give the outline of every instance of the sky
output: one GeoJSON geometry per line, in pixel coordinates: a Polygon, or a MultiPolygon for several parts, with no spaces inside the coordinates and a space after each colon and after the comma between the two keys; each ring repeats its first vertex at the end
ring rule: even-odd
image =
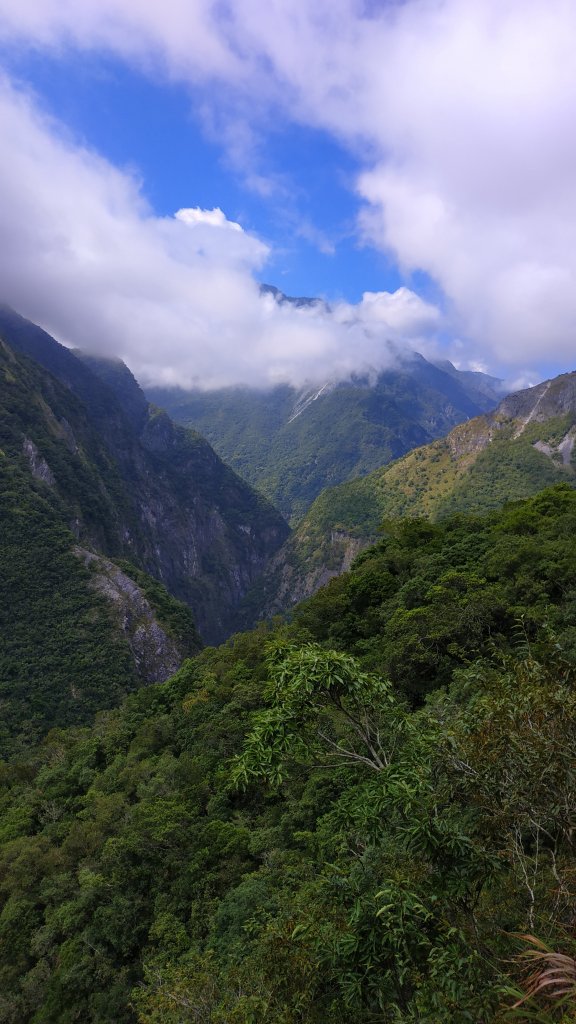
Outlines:
{"type": "Polygon", "coordinates": [[[212,387],[240,383],[264,386],[287,380],[299,385],[386,367],[406,348],[502,377],[512,389],[576,367],[576,5],[573,0],[266,0],[0,0],[0,298],[68,344],[123,358],[143,383],[212,387]],[[280,304],[258,287],[264,281],[289,294],[324,300],[303,309],[280,304]]]}

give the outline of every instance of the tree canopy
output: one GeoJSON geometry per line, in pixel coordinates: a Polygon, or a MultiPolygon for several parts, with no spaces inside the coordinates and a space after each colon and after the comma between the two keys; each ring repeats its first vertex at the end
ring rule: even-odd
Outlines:
{"type": "Polygon", "coordinates": [[[576,730],[574,626],[576,492],[560,486],[486,517],[456,517],[441,525],[414,521],[388,527],[381,542],[342,577],[297,610],[292,622],[261,627],[190,659],[168,683],[133,692],[119,709],[99,713],[94,728],[54,729],[40,745],[0,766],[0,1021],[4,1024],[186,1024],[201,1021],[211,1024],[476,1024],[482,1022],[574,1019],[574,999],[540,982],[545,969],[562,955],[566,976],[574,956],[576,730]],[[531,983],[517,958],[530,949],[549,959],[531,963],[531,983]]]}

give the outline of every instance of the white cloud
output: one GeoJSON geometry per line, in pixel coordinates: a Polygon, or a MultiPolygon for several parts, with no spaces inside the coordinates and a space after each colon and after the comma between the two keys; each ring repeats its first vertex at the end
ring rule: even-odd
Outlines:
{"type": "Polygon", "coordinates": [[[253,273],[264,264],[269,252],[266,244],[226,218],[221,210],[182,209],[173,217],[157,217],[145,202],[134,179],[66,136],[57,124],[40,114],[29,97],[0,79],[0,130],[5,158],[0,163],[0,276],[3,300],[48,329],[63,341],[89,350],[121,356],[143,382],[214,386],[238,382],[261,384],[285,380],[298,382],[345,376],[361,365],[383,366],[392,359],[386,341],[402,334],[402,308],[410,320],[422,302],[404,291],[380,299],[391,312],[378,330],[365,331],[361,303],[353,323],[345,324],[322,304],[300,310],[261,294],[253,273]]]}
{"type": "Polygon", "coordinates": [[[365,292],[360,303],[354,308],[357,318],[368,324],[383,325],[396,336],[413,338],[434,331],[440,324],[441,316],[437,307],[425,301],[415,293],[406,287],[401,287],[394,292],[365,292]]]}
{"type": "Polygon", "coordinates": [[[243,232],[241,225],[235,222],[228,220],[222,210],[218,207],[211,210],[207,210],[197,207],[193,208],[183,208],[177,211],[175,215],[176,219],[191,226],[195,226],[201,224],[207,224],[213,227],[218,227],[235,231],[243,232]]]}
{"type": "Polygon", "coordinates": [[[406,270],[422,269],[437,281],[446,295],[456,331],[466,336],[478,355],[515,366],[551,358],[568,365],[576,363],[576,248],[572,241],[576,217],[576,71],[576,5],[570,0],[409,0],[399,5],[381,5],[369,20],[361,18],[361,5],[343,0],[334,7],[335,26],[322,2],[307,17],[299,3],[300,21],[282,14],[281,5],[268,5],[268,26],[252,26],[261,47],[272,53],[278,76],[288,77],[296,93],[290,99],[302,116],[328,126],[351,144],[363,140],[370,145],[371,167],[360,176],[357,190],[366,203],[362,226],[366,238],[393,254],[406,270]]]}
{"type": "Polygon", "coordinates": [[[576,4],[571,0],[421,0],[366,5],[364,0],[269,0],[264,6],[260,0],[164,0],[68,0],[0,0],[0,35],[56,46],[110,47],[122,55],[197,85],[208,82],[218,104],[229,103],[231,125],[235,116],[256,121],[264,106],[333,132],[359,155],[365,167],[357,185],[365,206],[361,227],[365,238],[393,254],[406,270],[420,269],[432,276],[444,292],[455,332],[465,338],[471,357],[520,367],[543,359],[571,365],[576,357],[576,248],[572,240],[576,215],[576,4]]]}
{"type": "Polygon", "coordinates": [[[0,39],[28,41],[47,47],[74,46],[91,49],[110,49],[128,58],[191,80],[201,80],[207,76],[241,80],[245,73],[242,61],[229,44],[221,27],[217,27],[214,12],[216,4],[205,0],[165,0],[160,4],[155,0],[23,0],[16,4],[9,0],[0,0],[0,39]]]}

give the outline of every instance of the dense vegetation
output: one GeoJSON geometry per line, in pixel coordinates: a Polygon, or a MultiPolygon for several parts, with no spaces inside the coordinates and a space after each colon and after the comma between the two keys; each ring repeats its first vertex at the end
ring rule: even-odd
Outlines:
{"type": "MultiPolygon", "coordinates": [[[[2,710],[0,729],[0,757],[37,740],[51,727],[90,722],[96,710],[116,705],[124,694],[143,683],[130,649],[128,632],[113,604],[97,593],[94,585],[98,562],[85,566],[83,545],[89,544],[116,553],[119,546],[119,523],[131,524],[130,510],[115,461],[88,421],[85,406],[65,387],[30,360],[19,356],[0,340],[0,699],[2,710]]],[[[165,629],[182,655],[194,654],[201,647],[190,610],[170,596],[161,584],[127,563],[123,565],[150,603],[159,625],[165,629]]]]}
{"type": "Polygon", "coordinates": [[[528,497],[555,483],[573,480],[575,464],[573,456],[565,462],[556,447],[571,431],[576,421],[576,407],[568,411],[525,425],[520,421],[495,418],[495,426],[489,417],[481,417],[459,426],[446,438],[411,452],[402,459],[363,478],[335,489],[318,504],[317,518],[331,505],[335,509],[330,523],[366,536],[375,533],[383,517],[425,515],[436,519],[458,512],[484,512],[501,506],[505,501],[528,497]]]}
{"type": "Polygon", "coordinates": [[[89,721],[97,709],[116,704],[124,693],[137,685],[137,677],[128,646],[107,605],[90,587],[90,573],[73,553],[74,537],[62,523],[59,513],[49,495],[40,494],[29,484],[24,475],[3,465],[0,498],[0,697],[2,712],[0,731],[0,752],[4,756],[18,743],[25,744],[38,739],[47,729],[56,724],[67,725],[89,721]]]}
{"type": "Polygon", "coordinates": [[[87,722],[97,709],[118,703],[121,696],[138,684],[128,645],[105,602],[90,587],[91,575],[73,551],[77,540],[67,525],[84,516],[89,531],[102,537],[114,519],[109,493],[115,494],[117,481],[109,456],[87,431],[79,402],[54,380],[0,343],[0,384],[3,398],[0,407],[0,696],[2,711],[0,750],[4,757],[16,745],[36,741],[50,726],[87,722]],[[49,479],[58,482],[58,489],[32,474],[22,438],[36,454],[37,471],[50,460],[49,479]],[[71,452],[69,446],[73,426],[77,439],[71,452]],[[110,488],[101,487],[103,478],[110,488]]]}
{"type": "Polygon", "coordinates": [[[459,512],[483,513],[500,507],[507,501],[528,497],[560,481],[576,484],[574,439],[576,428],[575,373],[560,376],[546,386],[546,406],[528,390],[506,398],[495,413],[458,425],[447,437],[417,449],[366,476],[322,491],[284,546],[281,556],[282,574],[277,572],[277,564],[256,586],[246,610],[255,605],[269,613],[290,607],[292,594],[311,594],[326,570],[339,571],[350,552],[376,540],[382,519],[421,515],[436,521],[459,512]],[[530,419],[535,408],[538,418],[530,419]]]}
{"type": "Polygon", "coordinates": [[[240,599],[290,531],[279,513],[219,459],[208,443],[195,432],[173,424],[166,414],[150,406],[131,373],[121,361],[75,355],[35,325],[0,305],[0,431],[7,424],[11,435],[10,460],[22,458],[25,438],[29,449],[29,469],[51,485],[60,499],[65,522],[85,547],[110,557],[126,559],[165,584],[170,592],[191,607],[198,627],[205,641],[216,642],[231,634],[236,625],[236,609],[240,599]]]}
{"type": "Polygon", "coordinates": [[[441,369],[416,356],[403,364],[380,374],[377,379],[360,378],[320,388],[298,390],[286,384],[267,390],[234,387],[210,392],[152,388],[148,392],[153,401],[166,408],[175,420],[195,428],[212,443],[223,459],[271,500],[290,521],[297,522],[323,488],[359,477],[444,433],[455,424],[496,404],[493,379],[481,374],[459,374],[453,367],[441,369]]]}
{"type": "MultiPolygon", "coordinates": [[[[100,714],[93,729],[54,730],[39,747],[1,766],[0,950],[0,1020],[5,1024],[124,1024],[353,1024],[479,1024],[512,1017],[523,1022],[545,1002],[539,981],[547,961],[536,961],[533,1000],[509,1012],[524,977],[511,961],[528,944],[515,934],[527,931],[562,953],[573,955],[576,662],[576,492],[562,485],[483,517],[455,516],[438,525],[419,520],[390,524],[378,545],[362,555],[354,568],[298,609],[291,624],[256,630],[190,660],[170,682],[133,693],[119,710],[100,714]]],[[[573,1020],[573,1003],[543,1019],[573,1020]]]]}

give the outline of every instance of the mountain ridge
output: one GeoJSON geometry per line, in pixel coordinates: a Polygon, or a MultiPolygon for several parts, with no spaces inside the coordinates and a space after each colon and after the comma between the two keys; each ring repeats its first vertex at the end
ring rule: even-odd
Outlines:
{"type": "Polygon", "coordinates": [[[150,407],[128,370],[121,364],[99,368],[118,382],[119,395],[83,362],[34,325],[6,309],[0,310],[0,705],[0,758],[37,739],[50,727],[87,724],[98,710],[116,705],[126,692],[170,677],[185,658],[198,652],[203,641],[216,642],[234,632],[239,602],[289,530],[281,516],[223,463],[199,435],[172,424],[166,413],[150,407]],[[128,391],[128,414],[121,408],[128,391]]]}
{"type": "Polygon", "coordinates": [[[323,491],[270,563],[270,567],[245,601],[247,623],[260,613],[266,617],[285,611],[293,604],[311,595],[331,578],[347,569],[356,555],[378,539],[383,522],[408,516],[441,519],[458,512],[486,513],[510,500],[530,497],[543,488],[564,481],[576,487],[576,370],[505,397],[494,411],[459,424],[446,435],[361,478],[323,491]]]}
{"type": "Polygon", "coordinates": [[[166,409],[175,420],[200,431],[232,467],[266,495],[289,521],[296,524],[323,488],[358,477],[447,432],[453,425],[497,405],[496,379],[461,373],[452,366],[449,373],[415,353],[395,357],[396,367],[378,373],[357,373],[347,380],[331,380],[299,388],[283,383],[267,390],[238,386],[211,391],[146,388],[147,398],[166,409]]]}
{"type": "MultiPolygon", "coordinates": [[[[115,494],[108,502],[108,536],[90,536],[88,544],[104,555],[128,558],[167,586],[168,590],[191,607],[199,628],[207,642],[221,641],[234,627],[234,609],[269,558],[288,534],[288,528],[276,510],[220,460],[208,443],[198,433],[174,424],[163,410],[151,408],[129,370],[121,362],[88,356],[78,357],[44,332],[4,306],[0,311],[0,335],[26,357],[31,358],[54,376],[85,406],[89,420],[101,440],[102,456],[115,480],[115,494]],[[127,414],[122,406],[127,398],[127,414]]],[[[81,541],[88,512],[81,508],[77,530],[81,541]]]]}

